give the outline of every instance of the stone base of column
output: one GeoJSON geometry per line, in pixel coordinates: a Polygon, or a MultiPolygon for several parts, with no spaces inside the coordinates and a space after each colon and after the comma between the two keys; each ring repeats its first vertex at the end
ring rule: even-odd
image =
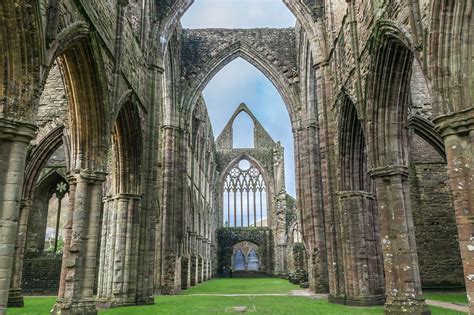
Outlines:
{"type": "Polygon", "coordinates": [[[8,304],[7,307],[9,308],[24,307],[24,300],[21,289],[10,289],[9,292],[8,300],[8,304]]]}
{"type": "Polygon", "coordinates": [[[56,303],[51,311],[51,315],[97,315],[98,313],[94,299],[90,301],[78,301],[66,303],[56,303]]]}
{"type": "Polygon", "coordinates": [[[350,306],[373,306],[384,305],[386,301],[386,296],[384,295],[363,296],[357,297],[339,296],[329,295],[327,300],[331,303],[336,304],[340,304],[350,306]]]}
{"type": "Polygon", "coordinates": [[[169,255],[164,259],[163,268],[163,284],[161,292],[162,295],[173,295],[179,293],[181,290],[181,263],[179,257],[173,255],[169,255]]]}
{"type": "Polygon", "coordinates": [[[153,305],[155,304],[154,297],[155,296],[137,296],[136,300],[135,305],[153,305]]]}
{"type": "Polygon", "coordinates": [[[189,259],[186,257],[182,257],[181,264],[181,289],[184,290],[188,289],[190,287],[189,274],[190,270],[190,266],[189,259]]]}
{"type": "Polygon", "coordinates": [[[394,301],[386,303],[384,307],[384,314],[391,315],[404,315],[408,314],[417,315],[431,315],[431,312],[426,305],[423,300],[400,300],[398,301],[394,301]]]}

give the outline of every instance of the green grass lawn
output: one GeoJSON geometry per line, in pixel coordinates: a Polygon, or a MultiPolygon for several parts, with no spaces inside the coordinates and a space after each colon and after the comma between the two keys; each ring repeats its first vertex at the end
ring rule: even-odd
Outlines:
{"type": "Polygon", "coordinates": [[[433,292],[427,291],[429,292],[424,292],[424,295],[426,299],[436,300],[439,301],[455,303],[460,304],[468,304],[466,293],[467,292],[452,292],[448,291],[442,292],[433,292]]]}
{"type": "Polygon", "coordinates": [[[289,293],[293,290],[299,290],[299,286],[294,285],[283,279],[277,278],[234,278],[232,279],[227,278],[223,279],[214,279],[199,285],[183,291],[182,294],[258,294],[274,294],[289,293]]]}
{"type": "MultiPolygon", "coordinates": [[[[233,307],[238,306],[247,306],[247,313],[260,314],[293,314],[352,315],[383,315],[383,307],[348,307],[329,303],[323,299],[313,299],[305,297],[291,296],[200,296],[191,294],[265,294],[286,293],[299,288],[282,279],[270,278],[259,279],[217,279],[206,282],[175,296],[159,296],[155,297],[156,304],[148,306],[127,307],[104,310],[99,311],[100,315],[126,315],[135,314],[144,315],[165,314],[190,315],[209,314],[213,315],[235,313],[233,307]]],[[[7,314],[19,314],[30,315],[48,314],[55,301],[55,297],[25,297],[25,308],[9,309],[7,314]]],[[[457,312],[438,308],[430,307],[433,315],[447,315],[464,314],[457,312]]]]}

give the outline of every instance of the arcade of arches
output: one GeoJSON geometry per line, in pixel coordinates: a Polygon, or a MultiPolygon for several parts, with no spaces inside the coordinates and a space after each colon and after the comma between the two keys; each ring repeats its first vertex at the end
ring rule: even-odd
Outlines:
{"type": "Polygon", "coordinates": [[[173,294],[229,271],[260,272],[300,282],[316,292],[328,293],[330,302],[352,305],[385,305],[386,314],[428,314],[422,288],[466,288],[470,311],[474,315],[474,77],[473,0],[282,0],[297,19],[295,27],[282,29],[183,29],[179,21],[193,0],[1,0],[0,9],[0,315],[10,307],[22,307],[24,294],[56,294],[53,314],[97,314],[97,308],[154,303],[154,294],[173,294]],[[285,190],[283,147],[272,139],[244,103],[239,106],[219,137],[214,138],[202,91],[215,74],[235,58],[243,58],[263,73],[276,87],[287,107],[293,129],[297,196],[294,200],[285,190]],[[233,119],[248,114],[254,125],[253,148],[233,148],[233,119]]]}

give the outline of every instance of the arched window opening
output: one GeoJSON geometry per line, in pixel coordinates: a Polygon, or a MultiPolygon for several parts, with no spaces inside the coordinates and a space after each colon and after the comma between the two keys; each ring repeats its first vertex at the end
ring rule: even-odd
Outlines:
{"type": "Polygon", "coordinates": [[[300,230],[299,232],[299,227],[296,223],[293,229],[292,234],[293,243],[302,243],[302,236],[300,230]]]}
{"type": "Polygon", "coordinates": [[[65,180],[61,180],[53,186],[51,192],[51,196],[48,203],[48,211],[46,229],[45,236],[45,240],[44,251],[49,252],[55,253],[62,250],[63,242],[63,238],[60,232],[61,228],[61,213],[64,208],[67,207],[68,201],[68,194],[69,188],[67,183],[65,180]]]}
{"type": "Polygon", "coordinates": [[[242,252],[243,251],[239,249],[234,253],[233,260],[233,269],[236,271],[240,271],[245,270],[245,257],[242,252]]]}
{"type": "Polygon", "coordinates": [[[259,258],[255,250],[253,249],[251,249],[247,257],[248,266],[248,270],[251,271],[258,271],[259,269],[259,258]]]}
{"type": "Polygon", "coordinates": [[[245,112],[240,112],[238,116],[235,119],[232,126],[233,136],[233,148],[254,148],[254,124],[252,120],[249,115],[245,112]]]}
{"type": "Polygon", "coordinates": [[[249,160],[243,158],[237,162],[233,166],[224,177],[223,195],[224,215],[224,226],[233,227],[267,226],[267,187],[263,176],[259,169],[249,160]]]}

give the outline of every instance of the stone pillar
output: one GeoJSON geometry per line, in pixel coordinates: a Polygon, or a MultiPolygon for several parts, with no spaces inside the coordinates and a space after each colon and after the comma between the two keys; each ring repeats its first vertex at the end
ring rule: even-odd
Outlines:
{"type": "Polygon", "coordinates": [[[191,252],[190,259],[190,284],[191,286],[195,286],[198,282],[198,258],[196,254],[197,252],[197,239],[196,241],[197,236],[195,232],[191,232],[190,235],[190,247],[191,245],[190,252],[191,252]]]}
{"type": "Polygon", "coordinates": [[[22,200],[20,208],[20,217],[18,226],[18,230],[13,263],[12,274],[10,284],[10,289],[8,299],[8,307],[24,307],[24,301],[21,288],[22,276],[22,271],[25,248],[29,213],[32,205],[32,200],[22,200]]]}
{"type": "Polygon", "coordinates": [[[22,188],[24,177],[25,164],[28,144],[35,134],[36,127],[30,124],[22,123],[0,118],[0,314],[4,313],[7,306],[13,264],[15,252],[15,247],[18,228],[18,221],[22,188]]]}
{"type": "Polygon", "coordinates": [[[430,314],[422,296],[414,229],[410,200],[408,168],[404,166],[387,166],[371,170],[370,174],[376,185],[380,230],[384,263],[386,293],[387,297],[385,308],[385,314],[430,314]]]}
{"type": "Polygon", "coordinates": [[[181,260],[181,289],[184,290],[188,289],[190,286],[190,264],[191,264],[190,260],[188,256],[183,256],[181,260]]]}
{"type": "Polygon", "coordinates": [[[190,258],[190,284],[191,286],[195,286],[197,283],[197,278],[198,258],[197,256],[193,254],[190,258]]]}
{"type": "Polygon", "coordinates": [[[339,192],[339,202],[341,223],[340,224],[342,240],[341,241],[344,265],[345,294],[343,299],[334,298],[328,297],[332,302],[358,306],[383,305],[385,302],[384,279],[380,243],[377,241],[378,235],[376,228],[378,224],[375,214],[375,196],[369,193],[362,191],[347,191],[343,192],[339,192]]]}
{"type": "Polygon", "coordinates": [[[207,264],[206,267],[206,280],[210,280],[212,278],[211,273],[211,259],[210,250],[211,244],[210,240],[207,240],[206,245],[206,260],[207,264]]]}
{"type": "Polygon", "coordinates": [[[161,236],[161,294],[174,294],[180,291],[181,287],[181,270],[180,255],[183,244],[179,241],[184,238],[185,231],[184,220],[184,197],[186,176],[182,175],[186,173],[186,141],[188,134],[183,128],[170,125],[166,125],[162,127],[163,141],[163,161],[162,184],[162,205],[161,236]]]}
{"type": "Polygon", "coordinates": [[[202,283],[203,279],[202,277],[203,275],[203,260],[202,245],[203,245],[201,236],[197,236],[196,241],[197,239],[197,246],[196,250],[197,254],[197,283],[202,283]]]}
{"type": "Polygon", "coordinates": [[[333,240],[328,238],[326,243],[326,218],[324,212],[322,191],[326,191],[321,184],[322,171],[321,160],[318,154],[318,128],[316,122],[307,122],[305,127],[298,128],[293,130],[295,142],[295,156],[297,199],[298,204],[297,209],[299,210],[302,223],[301,230],[308,253],[308,269],[310,288],[316,292],[320,293],[324,293],[328,292],[328,263],[331,250],[329,245],[334,244],[333,240]]]}
{"type": "Polygon", "coordinates": [[[70,205],[65,217],[65,237],[58,299],[51,313],[64,315],[75,314],[87,315],[92,314],[97,314],[93,293],[97,266],[97,251],[99,231],[99,222],[102,203],[102,185],[105,180],[105,173],[97,171],[78,170],[69,174],[70,190],[70,205]]]}
{"type": "Polygon", "coordinates": [[[466,290],[469,303],[469,313],[474,315],[474,179],[474,110],[471,109],[466,111],[440,117],[434,120],[438,130],[444,139],[445,146],[446,150],[448,174],[450,178],[450,185],[453,195],[453,199],[459,239],[461,256],[463,263],[466,290]]]}
{"type": "Polygon", "coordinates": [[[99,301],[107,306],[116,306],[133,305],[137,303],[137,278],[139,242],[139,228],[142,196],[133,194],[117,194],[104,206],[102,236],[101,240],[98,289],[97,295],[99,301]]]}

